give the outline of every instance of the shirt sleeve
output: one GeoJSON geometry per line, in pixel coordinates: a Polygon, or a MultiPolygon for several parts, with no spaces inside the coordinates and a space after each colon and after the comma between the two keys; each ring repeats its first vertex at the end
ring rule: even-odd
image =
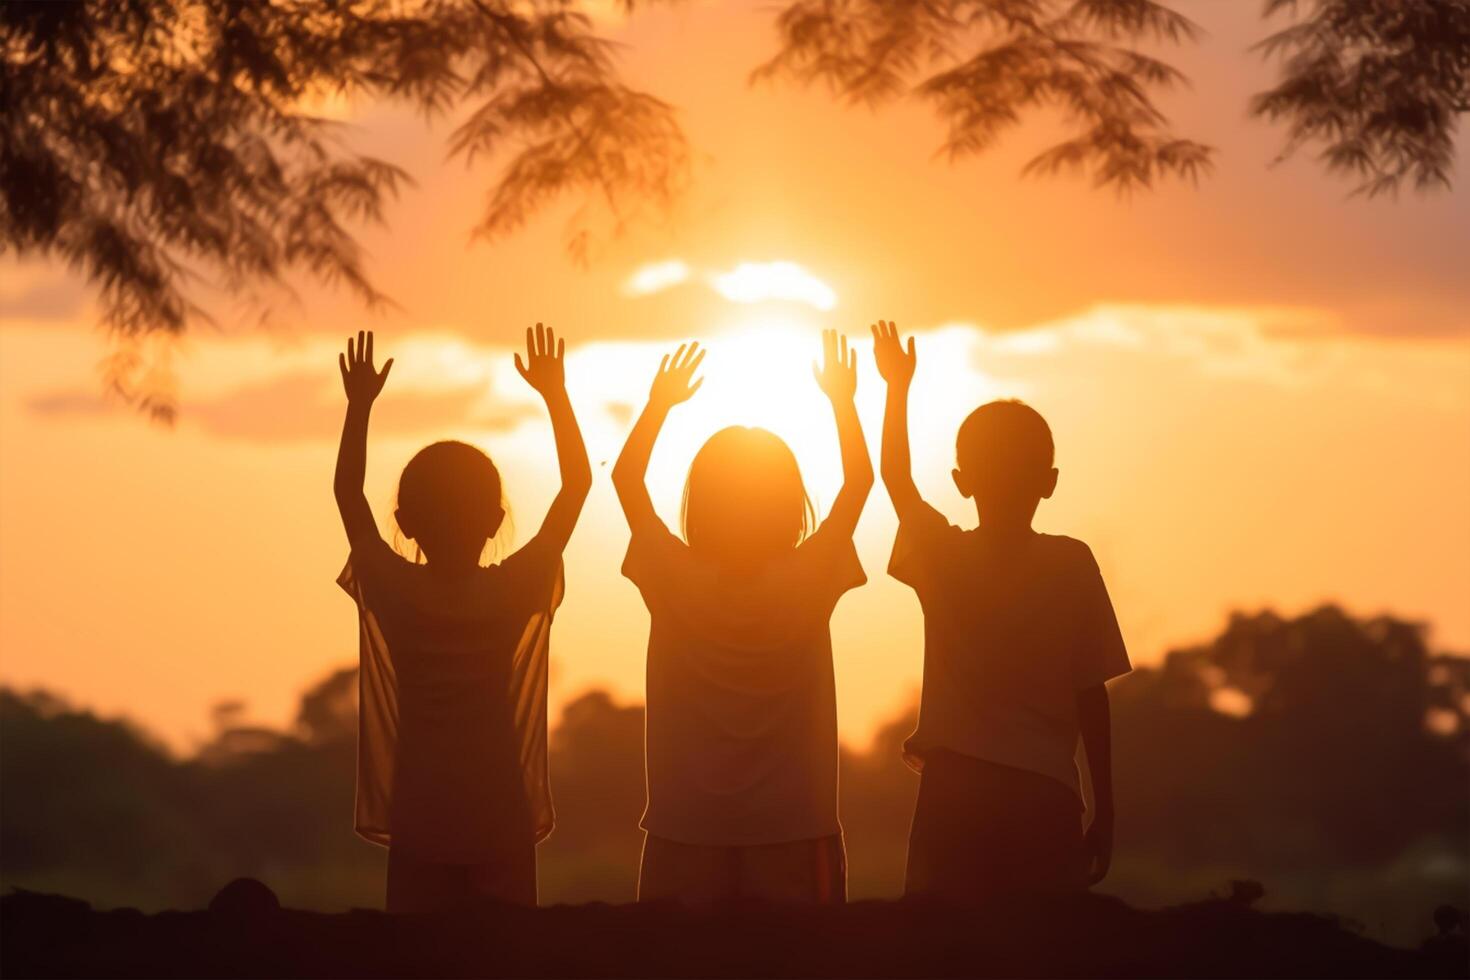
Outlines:
{"type": "Polygon", "coordinates": [[[356,600],[360,593],[365,601],[379,601],[393,592],[391,582],[399,566],[407,561],[394,552],[380,536],[374,535],[371,539],[352,548],[347,561],[337,579],[337,584],[356,600]]]}
{"type": "Polygon", "coordinates": [[[798,549],[806,593],[814,600],[829,610],[845,592],[865,584],[867,578],[856,551],[851,535],[842,535],[830,529],[829,523],[825,523],[802,543],[798,549]]]}
{"type": "Polygon", "coordinates": [[[1102,684],[1131,670],[1131,666],[1119,625],[1099,568],[1090,549],[1084,544],[1081,548],[1083,566],[1079,591],[1080,605],[1078,618],[1079,630],[1073,665],[1075,689],[1080,690],[1102,684]]]}
{"type": "Polygon", "coordinates": [[[621,569],[623,575],[635,584],[645,596],[661,591],[680,568],[688,550],[687,545],[672,534],[662,520],[655,518],[644,526],[634,527],[621,569]]]}
{"type": "Polygon", "coordinates": [[[921,592],[942,576],[947,546],[960,531],[932,506],[924,504],[913,517],[900,523],[888,567],[891,576],[921,592]]]}
{"type": "Polygon", "coordinates": [[[561,597],[563,580],[563,566],[561,554],[549,545],[541,535],[537,535],[499,564],[495,587],[497,597],[515,611],[528,613],[553,612],[561,597]]]}

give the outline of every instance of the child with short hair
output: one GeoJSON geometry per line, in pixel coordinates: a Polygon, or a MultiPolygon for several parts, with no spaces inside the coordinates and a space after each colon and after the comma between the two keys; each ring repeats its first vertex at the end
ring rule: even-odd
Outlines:
{"type": "Polygon", "coordinates": [[[907,396],[917,362],[913,337],[902,347],[894,323],[881,321],[873,327],[876,364],[888,386],[881,454],[881,474],[900,521],[889,573],[914,588],[924,610],[925,649],[919,726],[905,744],[905,758],[922,775],[909,846],[905,893],[968,900],[1015,892],[1058,892],[1082,888],[1103,878],[1111,861],[1113,821],[1109,708],[1105,682],[1130,670],[1127,654],[1099,569],[1087,545],[1073,538],[1036,533],[1031,525],[1040,500],[1051,497],[1058,478],[1050,429],[1037,411],[1017,401],[995,401],[973,411],[958,431],[953,479],[961,494],[975,502],[980,526],[970,531],[955,527],[921,497],[911,475],[907,425],[907,396]],[[1092,815],[1084,836],[1080,780],[1075,759],[1080,737],[1092,786],[1092,815]]]}
{"type": "Polygon", "coordinates": [[[817,380],[833,406],[845,480],[825,521],[812,531],[813,516],[795,457],[783,441],[766,430],[731,426],[713,435],[694,457],[685,488],[682,541],[657,516],[645,485],[645,473],[658,434],[671,408],[692,396],[702,382],[693,378],[705,353],[695,344],[664,358],[648,400],[614,468],[614,482],[632,533],[622,572],[637,585],[650,612],[646,725],[647,805],[638,899],[701,903],[737,899],[813,903],[843,902],[846,895],[846,864],[836,801],[839,757],[830,622],[838,598],[866,580],[851,539],[874,477],[855,407],[856,356],[829,330],[817,380]]]}
{"type": "Polygon", "coordinates": [[[527,361],[515,356],[517,370],[548,404],[563,482],[537,535],[501,563],[482,567],[480,559],[506,519],[499,472],[486,453],[463,442],[436,442],[417,453],[401,474],[395,519],[426,563],[408,562],[383,541],[363,490],[369,414],[394,362],[373,366],[373,333],[362,331],[339,360],[348,405],[335,477],[335,495],[352,552],[339,582],[358,604],[361,662],[356,830],[365,839],[389,847],[386,906],[389,912],[434,912],[468,901],[487,899],[526,905],[537,904],[535,846],[551,832],[553,816],[546,761],[547,662],[550,625],[562,594],[562,555],[591,485],[591,470],[564,382],[562,341],[539,324],[527,333],[527,361]]]}

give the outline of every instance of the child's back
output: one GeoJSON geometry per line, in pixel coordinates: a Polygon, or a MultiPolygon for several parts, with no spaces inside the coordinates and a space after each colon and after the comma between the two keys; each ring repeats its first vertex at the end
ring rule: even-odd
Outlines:
{"type": "Polygon", "coordinates": [[[651,619],[647,671],[647,750],[648,804],[642,826],[651,835],[689,844],[739,845],[815,839],[841,833],[837,818],[837,725],[829,619],[841,594],[865,580],[850,538],[818,531],[797,549],[755,573],[734,578],[702,559],[659,524],[635,530],[623,572],[641,588],[651,619]]]}
{"type": "Polygon", "coordinates": [[[915,589],[924,610],[924,680],[919,726],[904,748],[908,756],[921,761],[928,749],[940,748],[1043,774],[1080,793],[1075,757],[1079,734],[1077,693],[1128,670],[1126,652],[1097,566],[1087,545],[1073,538],[1030,532],[993,532],[984,527],[961,531],[932,510],[903,524],[895,546],[889,572],[915,589]]]}
{"type": "Polygon", "coordinates": [[[361,333],[339,361],[348,402],[334,488],[352,553],[339,583],[358,604],[361,676],[356,827],[363,837],[389,847],[387,899],[388,911],[429,912],[478,898],[536,904],[535,845],[551,831],[553,818],[546,761],[546,706],[549,629],[561,595],[561,556],[590,486],[590,469],[564,385],[562,345],[540,326],[527,332],[527,364],[516,357],[518,371],[547,400],[563,482],[537,535],[503,563],[483,568],[479,559],[505,520],[499,472],[486,454],[462,442],[438,442],[417,453],[400,477],[397,522],[428,562],[422,565],[402,559],[384,543],[362,489],[369,415],[391,367],[391,358],[380,374],[373,365],[371,333],[361,333]]]}
{"type": "Polygon", "coordinates": [[[956,438],[955,487],[976,505],[980,527],[966,532],[954,526],[921,498],[910,473],[906,400],[916,361],[912,338],[904,350],[891,323],[874,326],[875,358],[888,385],[881,472],[900,521],[889,572],[914,588],[925,613],[924,679],[919,725],[904,747],[907,760],[923,774],[910,839],[906,891],[963,899],[1013,892],[1068,890],[1102,878],[1110,861],[1112,841],[1111,758],[1106,681],[1129,670],[1127,655],[1100,572],[1087,546],[1071,538],[1035,533],[1030,526],[1040,500],[1050,497],[1057,481],[1050,430],[1037,412],[1017,402],[992,402],[970,414],[956,438]],[[1082,831],[1082,791],[1075,759],[1080,739],[1093,787],[1093,818],[1085,836],[1082,831]]]}
{"type": "Polygon", "coordinates": [[[840,595],[865,581],[851,538],[873,478],[853,401],[856,362],[830,331],[819,381],[834,406],[845,481],[823,525],[807,538],[812,516],[795,456],[769,431],[732,427],[715,434],[695,456],[686,487],[683,528],[687,542],[673,536],[655,512],[643,480],[656,437],[670,408],[694,394],[701,353],[684,347],[663,365],[612,475],[632,533],[623,570],[643,594],[651,619],[647,675],[647,832],[640,870],[639,900],[837,902],[845,899],[845,858],[837,809],[838,740],[829,621],[840,595]]]}
{"type": "Polygon", "coordinates": [[[397,556],[380,541],[355,550],[343,584],[372,619],[364,655],[363,801],[388,800],[361,813],[360,828],[370,834],[381,825],[381,836],[402,852],[433,863],[476,863],[493,859],[506,839],[543,838],[553,823],[544,747],[544,705],[550,623],[561,594],[559,555],[536,548],[523,549],[498,566],[478,567],[447,577],[397,556]],[[527,705],[531,714],[517,718],[514,705],[527,705]]]}

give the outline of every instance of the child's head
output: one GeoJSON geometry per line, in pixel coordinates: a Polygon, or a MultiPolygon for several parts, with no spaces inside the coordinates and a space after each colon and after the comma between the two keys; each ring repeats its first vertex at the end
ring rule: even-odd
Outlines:
{"type": "Polygon", "coordinates": [[[815,517],[793,452],[779,437],[764,429],[732,426],[713,434],[695,456],[686,482],[682,510],[683,534],[692,551],[727,567],[752,568],[795,548],[813,527],[815,517]]]}
{"type": "Polygon", "coordinates": [[[962,495],[974,499],[981,521],[1002,525],[1023,523],[1028,527],[1040,500],[1051,497],[1059,474],[1054,465],[1054,446],[1050,428],[1038,412],[1018,400],[1002,400],[985,404],[971,413],[959,427],[956,446],[957,468],[952,472],[955,483],[962,495]]]}
{"type": "Polygon", "coordinates": [[[430,561],[452,563],[478,562],[488,540],[496,535],[505,519],[500,474],[488,456],[476,447],[457,441],[441,441],[423,448],[409,461],[400,478],[395,518],[404,535],[414,540],[430,561]]]}

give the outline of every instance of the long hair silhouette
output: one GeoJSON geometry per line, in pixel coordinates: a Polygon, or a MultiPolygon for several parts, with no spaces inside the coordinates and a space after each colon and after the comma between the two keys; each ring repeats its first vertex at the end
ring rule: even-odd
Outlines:
{"type": "Polygon", "coordinates": [[[784,441],[766,429],[733,425],[711,435],[692,460],[683,495],[681,521],[684,538],[694,553],[722,566],[756,567],[794,548],[815,528],[815,515],[794,453],[784,441]]]}

